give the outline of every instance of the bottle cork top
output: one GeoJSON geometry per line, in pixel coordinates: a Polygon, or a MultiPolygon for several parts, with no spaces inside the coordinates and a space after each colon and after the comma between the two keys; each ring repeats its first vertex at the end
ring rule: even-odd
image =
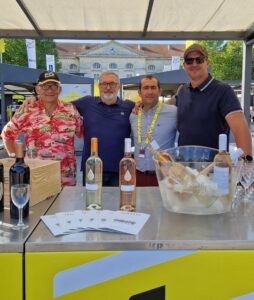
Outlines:
{"type": "Polygon", "coordinates": [[[219,151],[227,151],[227,135],[225,134],[220,134],[219,137],[219,151]]]}
{"type": "Polygon", "coordinates": [[[93,137],[92,139],[91,137],[91,152],[96,153],[98,152],[98,138],[97,137],[93,137]]]}
{"type": "Polygon", "coordinates": [[[22,158],[24,157],[23,150],[23,145],[22,141],[18,140],[16,140],[15,147],[16,157],[18,158],[22,158]]]}
{"type": "Polygon", "coordinates": [[[125,153],[131,153],[131,138],[125,138],[125,153]]]}

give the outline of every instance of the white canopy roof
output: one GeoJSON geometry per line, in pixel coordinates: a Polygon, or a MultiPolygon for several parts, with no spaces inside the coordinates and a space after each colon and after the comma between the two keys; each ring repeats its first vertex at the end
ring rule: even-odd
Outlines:
{"type": "Polygon", "coordinates": [[[0,0],[0,37],[60,38],[91,39],[203,39],[239,39],[248,40],[254,38],[254,0],[191,0],[109,0],[16,0],[0,0]]]}

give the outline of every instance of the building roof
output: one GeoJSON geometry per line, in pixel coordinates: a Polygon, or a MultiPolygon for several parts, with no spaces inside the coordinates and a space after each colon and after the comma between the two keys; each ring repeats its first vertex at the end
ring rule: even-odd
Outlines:
{"type": "MultiPolygon", "coordinates": [[[[140,55],[148,57],[164,57],[179,56],[183,57],[183,54],[185,49],[185,45],[181,44],[136,44],[122,43],[118,43],[114,41],[114,43],[126,48],[130,48],[130,50],[135,50],[136,54],[140,52],[140,55]]],[[[108,42],[104,44],[98,43],[61,43],[57,42],[56,45],[57,50],[60,57],[69,57],[78,56],[82,54],[86,54],[92,50],[107,44],[108,42]]]]}

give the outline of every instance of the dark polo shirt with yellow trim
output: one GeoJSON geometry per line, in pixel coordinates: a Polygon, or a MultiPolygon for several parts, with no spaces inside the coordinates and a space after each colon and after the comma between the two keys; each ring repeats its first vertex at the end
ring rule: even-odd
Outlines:
{"type": "Polygon", "coordinates": [[[202,83],[199,87],[194,88],[189,84],[184,85],[182,89],[179,92],[176,103],[177,109],[177,130],[179,131],[178,146],[191,145],[205,146],[207,147],[218,148],[218,138],[219,134],[224,133],[228,135],[230,130],[225,118],[230,113],[242,110],[240,103],[232,88],[228,85],[215,79],[209,75],[208,79],[202,83]]]}

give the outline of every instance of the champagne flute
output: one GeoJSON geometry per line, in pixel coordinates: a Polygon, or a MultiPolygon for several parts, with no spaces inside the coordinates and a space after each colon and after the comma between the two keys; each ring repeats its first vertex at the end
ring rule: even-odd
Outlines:
{"type": "Polygon", "coordinates": [[[11,186],[11,194],[12,200],[15,206],[18,208],[19,212],[19,219],[18,223],[15,228],[16,229],[24,229],[28,227],[28,225],[25,225],[23,222],[23,208],[27,203],[29,199],[30,195],[30,185],[28,184],[16,184],[11,186]]]}

